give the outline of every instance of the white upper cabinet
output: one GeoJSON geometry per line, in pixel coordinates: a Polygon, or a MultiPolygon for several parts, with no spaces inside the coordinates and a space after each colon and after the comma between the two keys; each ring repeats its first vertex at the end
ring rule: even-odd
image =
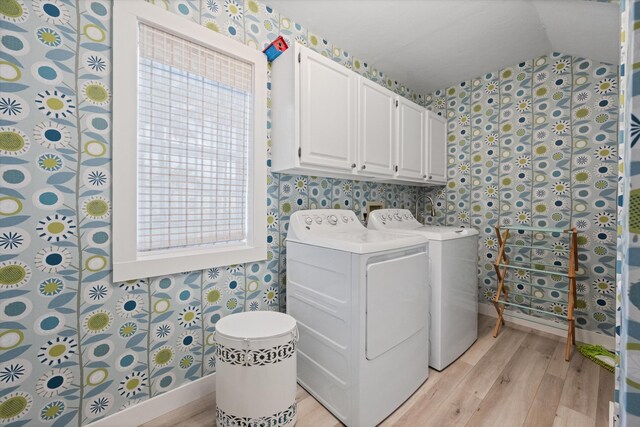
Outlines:
{"type": "Polygon", "coordinates": [[[358,82],[358,76],[347,68],[313,51],[296,43],[272,63],[272,170],[276,172],[299,173],[314,173],[325,176],[352,175],[356,165],[358,82]]]}
{"type": "Polygon", "coordinates": [[[425,157],[426,172],[428,182],[445,184],[447,180],[447,119],[433,112],[425,110],[425,128],[426,134],[425,157]]]}
{"type": "Polygon", "coordinates": [[[423,116],[424,108],[414,103],[403,98],[398,98],[397,119],[398,128],[397,135],[397,166],[396,177],[401,179],[416,180],[422,181],[426,178],[424,170],[424,153],[425,129],[423,121],[423,116]]]}
{"type": "Polygon", "coordinates": [[[310,165],[345,171],[352,171],[356,158],[357,106],[357,75],[345,67],[309,49],[305,49],[300,52],[300,89],[301,153],[300,165],[310,165]]]}
{"type": "Polygon", "coordinates": [[[392,177],[394,173],[394,155],[396,95],[387,89],[365,78],[359,78],[359,121],[358,144],[358,155],[357,170],[359,174],[388,177],[392,177]]]}
{"type": "Polygon", "coordinates": [[[446,181],[446,123],[440,118],[431,119],[424,108],[363,77],[334,61],[306,47],[295,43],[272,63],[271,82],[271,143],[271,171],[276,172],[351,179],[374,180],[393,183],[438,184],[446,181]],[[437,141],[429,145],[428,137],[437,141]]]}

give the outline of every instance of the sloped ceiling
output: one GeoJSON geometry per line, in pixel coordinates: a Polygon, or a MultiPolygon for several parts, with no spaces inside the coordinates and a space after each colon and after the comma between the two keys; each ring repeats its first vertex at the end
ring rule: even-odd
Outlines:
{"type": "Polygon", "coordinates": [[[541,55],[555,51],[609,63],[618,63],[619,47],[619,3],[578,0],[317,0],[265,0],[268,5],[334,44],[346,50],[353,56],[368,61],[394,79],[423,94],[541,55]]]}

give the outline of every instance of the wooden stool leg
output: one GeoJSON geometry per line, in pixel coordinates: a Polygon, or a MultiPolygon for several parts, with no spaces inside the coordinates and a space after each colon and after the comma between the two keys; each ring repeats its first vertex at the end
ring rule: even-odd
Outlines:
{"type": "Polygon", "coordinates": [[[565,353],[565,360],[569,361],[570,353],[570,346],[575,344],[575,318],[574,314],[577,297],[577,281],[576,276],[578,272],[578,256],[577,251],[578,247],[577,242],[577,232],[574,227],[571,231],[571,242],[569,265],[569,295],[568,318],[568,328],[567,347],[565,353]]]}
{"type": "Polygon", "coordinates": [[[576,278],[572,278],[573,298],[573,304],[571,316],[572,342],[575,346],[576,343],[575,338],[575,317],[574,313],[575,309],[575,305],[577,300],[577,289],[576,278]]]}
{"type": "Polygon", "coordinates": [[[496,338],[500,328],[501,324],[501,317],[497,317],[499,318],[496,321],[496,322],[493,333],[493,337],[496,338]]]}
{"type": "Polygon", "coordinates": [[[505,324],[504,317],[503,319],[503,314],[505,309],[505,305],[503,304],[500,308],[498,304],[498,316],[494,329],[493,337],[496,338],[501,326],[505,324]]]}
{"type": "Polygon", "coordinates": [[[571,347],[572,337],[572,329],[569,324],[568,326],[568,330],[566,343],[565,350],[565,361],[569,362],[570,358],[571,347]]]}

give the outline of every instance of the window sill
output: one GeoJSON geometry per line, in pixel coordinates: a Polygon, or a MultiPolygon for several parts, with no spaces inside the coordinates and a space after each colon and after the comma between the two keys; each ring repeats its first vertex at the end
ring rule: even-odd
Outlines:
{"type": "Polygon", "coordinates": [[[126,262],[114,262],[113,269],[113,282],[121,282],[130,280],[174,274],[177,272],[201,270],[214,267],[262,261],[267,259],[267,246],[239,246],[235,248],[222,248],[218,250],[212,249],[178,251],[169,258],[165,251],[162,255],[140,256],[134,261],[126,262]]]}

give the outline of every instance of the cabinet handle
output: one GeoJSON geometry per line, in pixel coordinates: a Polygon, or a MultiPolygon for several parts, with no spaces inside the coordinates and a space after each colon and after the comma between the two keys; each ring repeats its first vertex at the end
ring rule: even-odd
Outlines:
{"type": "Polygon", "coordinates": [[[426,180],[427,176],[428,175],[423,175],[423,179],[424,177],[426,180]]]}
{"type": "Polygon", "coordinates": [[[432,179],[432,175],[428,175],[430,176],[427,178],[432,179]]]}
{"type": "Polygon", "coordinates": [[[354,163],[350,166],[353,168],[356,168],[357,164],[356,166],[356,163],[354,163]]]}
{"type": "Polygon", "coordinates": [[[362,170],[366,169],[366,167],[367,166],[363,165],[361,167],[362,170]]]}

